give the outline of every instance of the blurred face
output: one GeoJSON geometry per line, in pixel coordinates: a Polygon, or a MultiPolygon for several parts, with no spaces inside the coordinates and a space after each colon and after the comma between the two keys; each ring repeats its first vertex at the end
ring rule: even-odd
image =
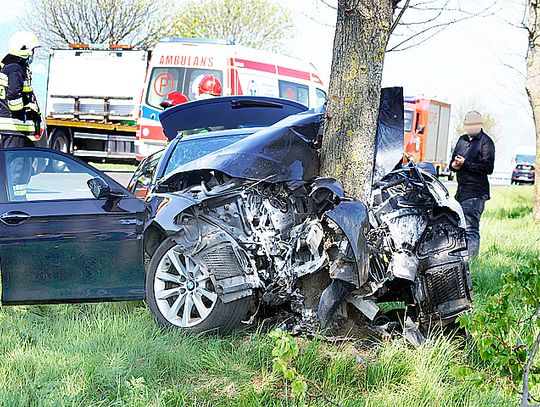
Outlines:
{"type": "Polygon", "coordinates": [[[465,117],[464,124],[464,129],[466,133],[469,137],[474,137],[478,135],[482,129],[483,125],[483,120],[481,115],[477,112],[472,111],[468,113],[465,117]]]}

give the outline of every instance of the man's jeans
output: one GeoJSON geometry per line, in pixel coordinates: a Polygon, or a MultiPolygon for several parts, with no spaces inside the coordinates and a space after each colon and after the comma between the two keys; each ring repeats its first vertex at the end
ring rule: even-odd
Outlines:
{"type": "Polygon", "coordinates": [[[470,256],[475,256],[478,254],[480,246],[480,236],[479,229],[480,219],[483,212],[487,196],[470,198],[460,202],[466,219],[466,235],[468,252],[470,256]]]}

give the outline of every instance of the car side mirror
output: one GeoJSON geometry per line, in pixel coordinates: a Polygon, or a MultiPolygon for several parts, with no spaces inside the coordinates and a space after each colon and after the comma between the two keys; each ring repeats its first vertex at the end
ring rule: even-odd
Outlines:
{"type": "Polygon", "coordinates": [[[111,191],[110,187],[104,179],[97,177],[87,180],[87,184],[95,198],[99,199],[111,196],[111,191]]]}

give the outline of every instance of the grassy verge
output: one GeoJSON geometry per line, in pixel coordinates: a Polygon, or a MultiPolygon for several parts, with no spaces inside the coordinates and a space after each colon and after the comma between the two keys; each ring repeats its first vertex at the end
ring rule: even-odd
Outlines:
{"type": "Polygon", "coordinates": [[[108,171],[112,172],[116,171],[127,172],[134,172],[137,166],[133,164],[123,163],[109,163],[93,162],[89,162],[89,164],[102,171],[108,171]]]}
{"type": "MultiPolygon", "coordinates": [[[[271,373],[271,342],[264,332],[254,331],[240,332],[228,337],[187,337],[176,331],[158,330],[142,303],[109,304],[6,307],[0,311],[0,405],[5,406],[90,406],[181,406],[185,405],[214,406],[296,405],[288,397],[288,388],[271,373]]],[[[508,406],[518,404],[507,395],[504,388],[492,387],[480,392],[471,379],[459,377],[456,373],[462,363],[471,363],[460,341],[435,336],[421,349],[413,349],[401,341],[379,344],[368,350],[359,350],[351,343],[336,345],[301,339],[301,352],[296,365],[300,373],[319,384],[332,399],[345,406],[508,406]]],[[[540,229],[530,222],[532,188],[496,188],[482,220],[482,253],[471,265],[477,305],[481,307],[485,300],[500,287],[500,274],[538,253],[538,243],[535,247],[531,241],[540,237],[540,229]]],[[[323,400],[313,399],[313,405],[326,405],[323,400]]],[[[480,367],[489,371],[489,365],[480,367]]]]}

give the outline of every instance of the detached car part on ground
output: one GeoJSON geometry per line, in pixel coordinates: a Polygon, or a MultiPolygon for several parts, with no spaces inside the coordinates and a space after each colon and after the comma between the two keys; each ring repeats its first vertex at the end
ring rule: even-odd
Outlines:
{"type": "MultiPolygon", "coordinates": [[[[463,215],[458,204],[450,198],[446,189],[436,178],[422,171],[412,162],[385,175],[374,185],[371,201],[366,204],[346,197],[336,180],[317,178],[319,150],[324,115],[317,113],[306,113],[293,116],[215,152],[180,166],[159,181],[147,199],[151,214],[146,227],[145,248],[151,259],[147,270],[146,295],[149,308],[159,325],[180,327],[194,333],[216,330],[226,332],[263,309],[284,310],[293,316],[292,328],[300,330],[311,330],[327,326],[342,303],[351,304],[351,316],[357,310],[370,321],[378,316],[378,302],[399,301],[406,304],[408,316],[423,327],[454,322],[456,316],[470,308],[472,299],[471,285],[468,270],[463,215]]],[[[402,143],[402,100],[383,92],[382,111],[399,112],[390,118],[398,123],[401,110],[401,133],[398,127],[380,130],[379,141],[399,136],[402,143]]],[[[167,135],[176,137],[174,108],[160,116],[167,135]]],[[[388,167],[388,159],[381,159],[377,174],[388,167]]]]}

